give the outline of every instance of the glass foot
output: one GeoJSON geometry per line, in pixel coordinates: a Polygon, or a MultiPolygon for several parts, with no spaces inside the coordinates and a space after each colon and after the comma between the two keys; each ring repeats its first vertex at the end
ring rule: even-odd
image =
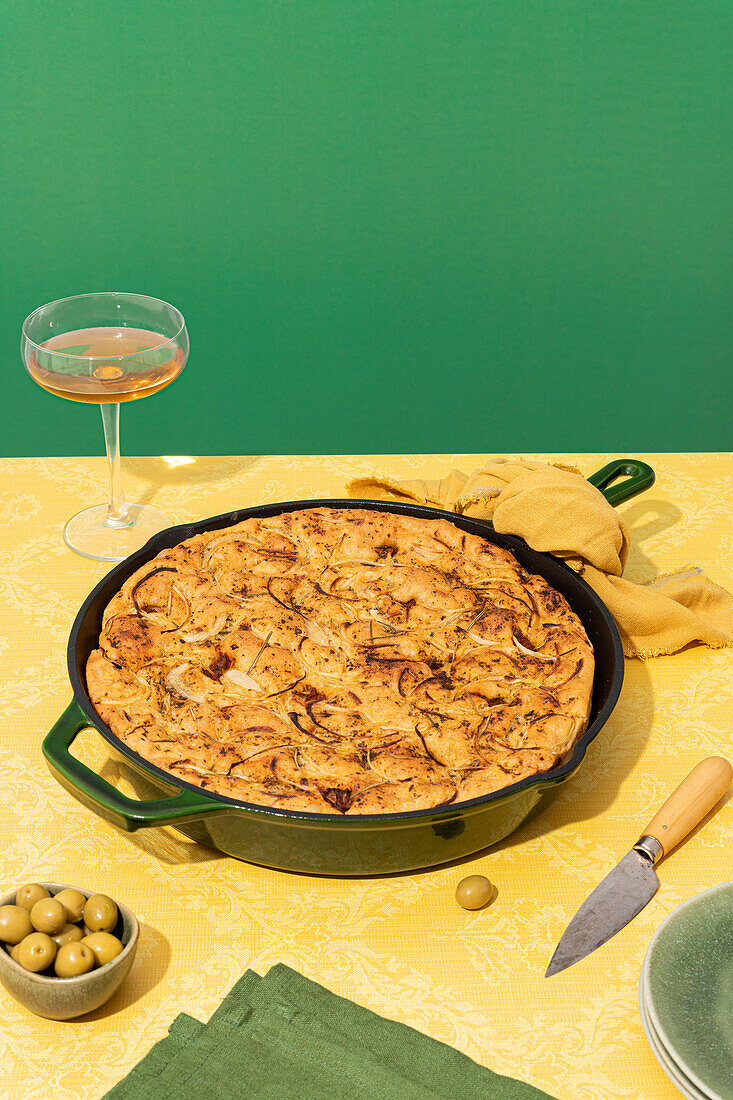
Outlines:
{"type": "Polygon", "coordinates": [[[137,504],[127,504],[129,523],[118,528],[107,524],[107,504],[84,509],[69,520],[64,530],[64,541],[73,551],[89,559],[114,562],[123,560],[140,548],[154,535],[171,526],[171,520],[155,508],[137,504]]]}

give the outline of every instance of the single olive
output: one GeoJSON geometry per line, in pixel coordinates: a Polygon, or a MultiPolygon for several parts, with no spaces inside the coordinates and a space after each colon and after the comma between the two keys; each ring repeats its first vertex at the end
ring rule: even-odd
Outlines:
{"type": "Polygon", "coordinates": [[[85,903],[87,899],[85,895],[73,888],[66,888],[55,895],[55,900],[61,903],[67,911],[68,915],[67,920],[70,922],[76,922],[81,920],[85,903]]]}
{"type": "Polygon", "coordinates": [[[0,940],[14,945],[18,943],[33,931],[28,910],[19,906],[11,904],[0,906],[0,940]]]}
{"type": "Polygon", "coordinates": [[[465,878],[458,885],[456,891],[456,900],[464,909],[473,910],[479,909],[486,905],[493,895],[494,887],[488,879],[481,875],[473,875],[465,878]]]}
{"type": "Polygon", "coordinates": [[[54,962],[57,950],[56,946],[47,933],[36,932],[26,936],[19,946],[17,961],[26,969],[33,972],[38,972],[44,970],[54,962]]]}
{"type": "Polygon", "coordinates": [[[51,897],[49,891],[41,885],[36,883],[28,883],[20,887],[16,894],[15,904],[29,911],[36,901],[51,897]]]}
{"type": "Polygon", "coordinates": [[[36,931],[50,935],[60,931],[68,923],[67,912],[64,906],[54,898],[48,898],[37,901],[33,906],[30,912],[30,921],[36,931]]]}
{"type": "Polygon", "coordinates": [[[18,954],[21,943],[12,946],[8,945],[8,950],[12,958],[15,962],[19,962],[18,954]]]}
{"type": "Polygon", "coordinates": [[[84,932],[80,926],[69,923],[62,928],[60,932],[55,933],[51,937],[58,948],[70,942],[78,942],[82,940],[84,936],[84,932]]]}
{"type": "Polygon", "coordinates": [[[118,938],[104,931],[97,931],[84,938],[81,942],[92,950],[98,966],[104,966],[118,956],[123,951],[123,944],[118,938]]]}
{"type": "Polygon", "coordinates": [[[115,927],[118,917],[117,907],[112,899],[103,894],[93,894],[86,902],[83,909],[84,922],[91,932],[104,931],[109,931],[115,927]]]}
{"type": "Polygon", "coordinates": [[[61,978],[68,978],[84,974],[92,970],[95,964],[95,955],[89,946],[82,942],[69,942],[59,948],[54,964],[55,974],[61,978]]]}

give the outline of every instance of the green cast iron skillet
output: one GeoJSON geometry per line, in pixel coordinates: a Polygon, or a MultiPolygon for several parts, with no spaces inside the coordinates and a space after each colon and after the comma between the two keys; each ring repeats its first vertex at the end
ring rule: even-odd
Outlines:
{"type": "MultiPolygon", "coordinates": [[[[97,585],[82,606],[73,625],[68,646],[68,669],[75,699],[43,741],[43,751],[53,775],[76,799],[114,825],[126,831],[172,824],[184,834],[236,858],[284,870],[342,876],[360,876],[413,870],[463,858],[503,839],[531,815],[543,808],[580,767],[587,749],[609,717],[618,698],[623,680],[623,653],[618,630],[607,608],[586,582],[558,558],[532,550],[522,539],[498,533],[484,521],[415,505],[347,499],[298,501],[253,507],[165,530],[114,569],[97,585]],[[86,690],[85,669],[89,653],[97,647],[104,609],[128,577],[163,550],[197,534],[231,526],[251,517],[267,517],[300,509],[322,507],[363,508],[426,518],[442,518],[511,552],[528,572],[540,575],[563,594],[584,625],[595,652],[595,675],[589,727],[565,761],[546,773],[524,779],[500,791],[468,801],[431,809],[375,815],[318,814],[249,804],[193,786],[152,765],[117,738],[96,713],[86,690]],[[69,747],[79,732],[90,725],[100,733],[136,787],[162,796],[138,801],[125,795],[70,754],[69,747]]],[[[644,462],[622,460],[610,463],[590,479],[614,505],[652,485],[655,473],[644,462]]]]}

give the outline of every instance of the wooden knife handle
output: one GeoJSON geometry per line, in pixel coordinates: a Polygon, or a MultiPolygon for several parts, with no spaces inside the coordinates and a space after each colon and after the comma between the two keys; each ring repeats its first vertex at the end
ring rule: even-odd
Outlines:
{"type": "Polygon", "coordinates": [[[728,761],[722,757],[714,756],[700,762],[679,785],[655,815],[644,831],[644,835],[652,837],[661,845],[665,856],[688,835],[691,831],[715,805],[728,789],[733,778],[733,769],[728,761]]]}

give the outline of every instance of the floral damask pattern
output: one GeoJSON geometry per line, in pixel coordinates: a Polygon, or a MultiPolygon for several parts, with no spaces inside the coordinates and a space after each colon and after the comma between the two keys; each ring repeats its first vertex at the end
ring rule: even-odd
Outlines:
{"type": "MultiPolygon", "coordinates": [[[[733,694],[733,651],[698,648],[647,662],[628,661],[621,700],[578,774],[552,806],[501,844],[458,865],[401,876],[362,880],[310,878],[237,862],[164,828],[125,835],[83,808],[52,779],[41,757],[41,739],[70,699],[64,647],[75,612],[107,567],[72,555],[60,540],[63,523],[75,511],[105,494],[105,463],[86,458],[3,460],[0,487],[0,690],[2,803],[0,834],[3,891],[22,881],[44,878],[95,887],[129,904],[143,923],[139,953],[129,978],[109,1005],[78,1021],[60,1024],[34,1017],[0,990],[4,1023],[0,1038],[3,1097],[66,1100],[99,1097],[147,1052],[181,1010],[205,1020],[247,966],[261,972],[282,961],[339,993],[448,1042],[495,1070],[533,1082],[561,1100],[671,1100],[678,1095],[659,1068],[644,1039],[637,1004],[637,980],[646,945],[664,917],[693,893],[729,878],[733,812],[727,804],[660,867],[661,890],[630,926],[581,964],[546,981],[543,972],[564,926],[588,893],[634,841],[654,809],[701,757],[733,752],[730,711],[733,694]],[[487,874],[499,890],[488,910],[472,914],[457,907],[452,894],[461,876],[476,872],[487,874]]],[[[370,474],[438,478],[454,466],[469,472],[488,456],[402,455],[394,456],[127,459],[125,470],[129,499],[153,502],[178,523],[260,502],[342,496],[349,479],[370,474]]],[[[695,562],[723,587],[733,588],[733,456],[710,454],[642,456],[658,471],[655,487],[621,507],[635,539],[626,574],[639,581],[695,562]]],[[[73,751],[131,793],[98,736],[89,731],[79,738],[73,751]]],[[[616,455],[531,456],[561,460],[590,474],[616,455]]]]}

